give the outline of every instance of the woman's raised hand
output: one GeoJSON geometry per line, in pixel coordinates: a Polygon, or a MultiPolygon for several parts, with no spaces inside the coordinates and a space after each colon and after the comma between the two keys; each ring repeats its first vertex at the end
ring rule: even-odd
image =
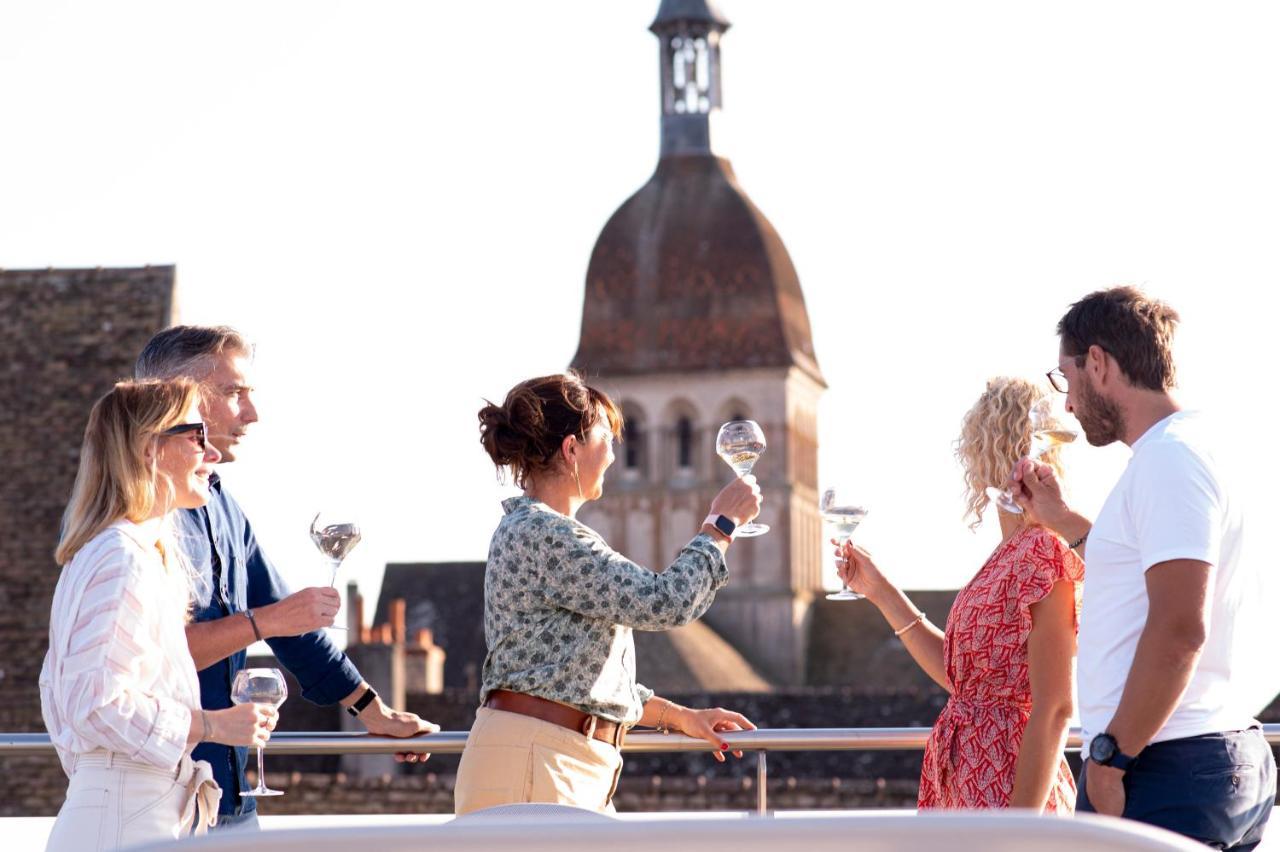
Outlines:
{"type": "Polygon", "coordinates": [[[838,571],[841,578],[850,590],[862,595],[875,604],[883,591],[893,586],[885,579],[869,553],[851,541],[847,541],[842,544],[833,538],[838,571]]]}
{"type": "Polygon", "coordinates": [[[222,710],[204,711],[209,729],[205,731],[203,740],[234,746],[260,747],[267,742],[278,721],[278,710],[270,705],[246,703],[222,710]]]}
{"type": "Polygon", "coordinates": [[[754,475],[747,475],[733,480],[713,499],[710,509],[711,513],[724,515],[740,526],[752,520],[759,514],[763,500],[760,488],[754,475]]]}
{"type": "MultiPolygon", "coordinates": [[[[728,749],[728,745],[724,740],[722,734],[728,732],[750,730],[755,730],[756,726],[744,716],[738,713],[720,708],[699,709],[681,708],[681,712],[674,721],[677,728],[683,733],[691,737],[703,739],[711,743],[714,747],[713,755],[717,761],[724,762],[723,752],[728,749]]],[[[744,755],[742,751],[733,751],[734,756],[740,758],[744,755]]]]}

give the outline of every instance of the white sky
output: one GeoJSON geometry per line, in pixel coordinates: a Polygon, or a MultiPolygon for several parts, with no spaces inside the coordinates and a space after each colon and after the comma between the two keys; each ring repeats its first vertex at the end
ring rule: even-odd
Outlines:
{"type": "MultiPolygon", "coordinates": [[[[296,584],[324,576],[304,530],[319,507],[354,506],[367,534],[343,571],[374,595],[384,561],[483,559],[502,492],[477,441],[475,410],[522,378],[564,368],[576,348],[586,263],[603,222],[654,170],[658,130],[657,42],[647,30],[658,0],[452,3],[402,2],[37,2],[0,5],[0,267],[177,264],[185,321],[239,325],[258,341],[261,422],[227,477],[273,557],[296,584]]],[[[906,587],[957,587],[971,575],[996,539],[991,528],[972,536],[961,523],[960,476],[950,454],[960,418],[992,374],[1039,376],[1056,363],[1055,323],[1068,303],[1094,288],[1137,282],[1180,309],[1183,400],[1237,426],[1239,447],[1276,417],[1273,338],[1280,307],[1280,123],[1277,119],[1280,8],[1264,2],[852,2],[723,0],[734,26],[723,41],[725,113],[717,145],[788,245],[805,289],[819,359],[829,384],[820,419],[822,481],[853,484],[873,511],[858,535],[906,587]]],[[[1128,455],[1122,446],[1068,454],[1078,504],[1094,512],[1128,455]]],[[[1255,528],[1274,515],[1271,454],[1257,453],[1255,528]]]]}

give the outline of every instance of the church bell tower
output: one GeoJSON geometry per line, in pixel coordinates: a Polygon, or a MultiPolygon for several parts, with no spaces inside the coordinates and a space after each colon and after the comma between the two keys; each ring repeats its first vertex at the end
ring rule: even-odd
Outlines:
{"type": "Polygon", "coordinates": [[[816,412],[819,396],[826,386],[816,360],[806,308],[795,268],[776,230],[741,189],[728,160],[714,152],[712,133],[721,104],[721,38],[731,24],[708,0],[664,0],[650,29],[660,41],[660,158],[653,176],[613,214],[602,230],[589,260],[580,343],[572,364],[622,406],[627,424],[618,459],[607,477],[605,498],[583,508],[579,516],[627,556],[660,572],[698,528],[714,495],[734,474],[714,453],[718,427],[729,419],[754,419],[764,428],[768,447],[755,469],[766,499],[760,520],[773,528],[764,536],[736,541],[729,553],[730,580],[703,619],[776,683],[803,683],[808,614],[813,598],[821,592],[821,522],[818,514],[816,412]]]}

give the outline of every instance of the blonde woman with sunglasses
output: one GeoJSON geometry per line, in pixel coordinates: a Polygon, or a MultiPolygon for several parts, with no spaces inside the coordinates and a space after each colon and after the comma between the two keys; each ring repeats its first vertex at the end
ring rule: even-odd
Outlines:
{"type": "Polygon", "coordinates": [[[208,477],[220,454],[206,440],[197,387],[189,381],[120,382],[92,408],[81,451],[79,468],[55,558],[63,570],[55,590],[50,621],[50,645],[39,680],[44,720],[70,784],[48,842],[48,850],[106,850],[203,831],[216,816],[219,791],[207,763],[191,761],[191,749],[205,739],[239,746],[265,743],[276,723],[275,709],[247,704],[220,711],[201,711],[196,671],[186,643],[185,627],[191,600],[191,576],[168,532],[169,515],[174,509],[199,507],[208,500],[208,477]]]}

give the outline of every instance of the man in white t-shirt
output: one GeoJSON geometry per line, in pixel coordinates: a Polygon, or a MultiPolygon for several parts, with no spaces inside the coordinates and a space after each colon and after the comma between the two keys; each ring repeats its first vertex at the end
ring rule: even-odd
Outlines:
{"type": "Polygon", "coordinates": [[[1061,342],[1058,368],[1048,374],[1094,447],[1124,441],[1134,454],[1093,524],[1066,506],[1051,468],[1025,459],[1013,474],[1019,499],[1029,517],[1059,532],[1087,561],[1079,632],[1078,685],[1086,761],[1079,782],[1077,809],[1125,817],[1167,828],[1220,849],[1251,850],[1259,843],[1276,796],[1275,762],[1249,705],[1251,690],[1242,688],[1254,609],[1248,606],[1259,566],[1241,561],[1245,524],[1229,468],[1217,458],[1203,415],[1182,411],[1170,393],[1176,376],[1170,345],[1179,317],[1170,307],[1129,287],[1096,292],[1073,305],[1057,326],[1061,342]]]}

